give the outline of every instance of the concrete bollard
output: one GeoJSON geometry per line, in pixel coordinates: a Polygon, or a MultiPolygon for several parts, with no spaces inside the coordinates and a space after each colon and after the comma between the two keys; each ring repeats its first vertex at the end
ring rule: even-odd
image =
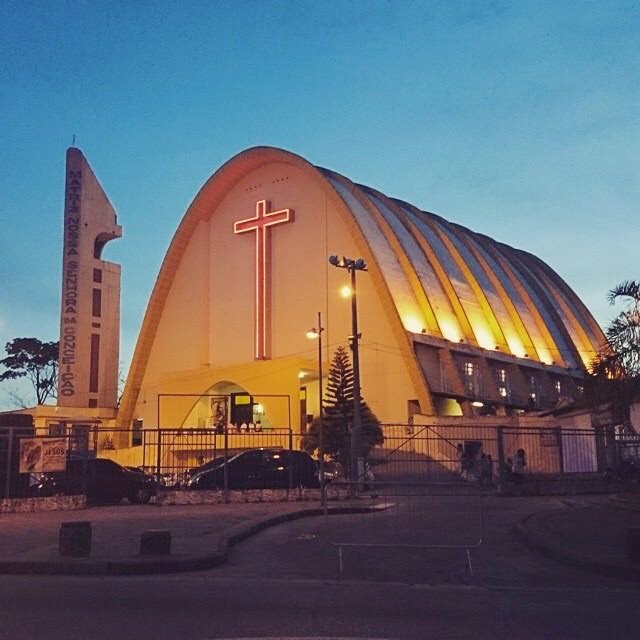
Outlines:
{"type": "Polygon", "coordinates": [[[171,535],[170,531],[162,530],[150,530],[142,533],[140,540],[140,555],[169,555],[171,552],[171,535]]]}
{"type": "Polygon", "coordinates": [[[90,522],[86,521],[78,521],[74,522],[63,522],[60,527],[59,536],[59,554],[69,556],[86,556],[90,554],[91,548],[92,527],[90,522]]]}
{"type": "Polygon", "coordinates": [[[628,529],[627,538],[627,545],[629,558],[631,562],[636,563],[640,563],[640,527],[632,527],[628,529]]]}

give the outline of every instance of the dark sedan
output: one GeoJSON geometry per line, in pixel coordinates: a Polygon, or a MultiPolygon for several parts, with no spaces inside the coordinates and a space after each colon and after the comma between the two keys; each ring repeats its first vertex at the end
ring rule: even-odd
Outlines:
{"type": "Polygon", "coordinates": [[[157,491],[157,484],[154,477],[138,471],[133,471],[124,467],[109,459],[96,458],[76,459],[68,459],[66,472],[45,473],[41,475],[39,483],[34,487],[36,496],[49,496],[57,494],[75,495],[85,493],[89,503],[118,503],[124,498],[133,503],[140,504],[148,503],[151,498],[157,491]]]}
{"type": "Polygon", "coordinates": [[[226,461],[234,457],[234,455],[220,455],[205,463],[197,467],[189,468],[184,472],[182,484],[185,486],[189,486],[189,481],[197,474],[210,470],[221,465],[226,461]]]}
{"type": "MultiPolygon", "coordinates": [[[[316,464],[306,452],[281,449],[251,449],[238,454],[227,461],[228,488],[233,489],[243,489],[319,487],[319,478],[316,464]]],[[[188,481],[187,486],[191,489],[219,489],[224,487],[225,462],[217,466],[194,473],[188,481]]]]}

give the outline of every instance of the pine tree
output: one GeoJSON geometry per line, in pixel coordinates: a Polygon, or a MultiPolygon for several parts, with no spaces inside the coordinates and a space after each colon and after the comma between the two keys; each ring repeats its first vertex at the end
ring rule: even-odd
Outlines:
{"type": "MultiPolygon", "coordinates": [[[[324,400],[323,429],[323,447],[326,455],[347,468],[350,457],[350,436],[353,419],[353,371],[347,351],[342,345],[335,352],[330,366],[324,400]]],[[[361,399],[361,449],[359,456],[366,459],[372,447],[383,443],[383,434],[378,420],[366,403],[361,399]]],[[[316,416],[302,440],[303,448],[311,454],[318,449],[320,421],[316,416]]]]}

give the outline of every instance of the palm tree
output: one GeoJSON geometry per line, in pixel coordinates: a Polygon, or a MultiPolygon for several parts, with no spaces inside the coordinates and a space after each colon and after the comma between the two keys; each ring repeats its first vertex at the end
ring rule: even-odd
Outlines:
{"type": "Polygon", "coordinates": [[[610,403],[619,422],[628,425],[630,404],[640,396],[640,281],[625,281],[608,292],[607,299],[612,305],[621,300],[626,300],[626,306],[609,324],[605,331],[606,342],[591,365],[592,376],[587,381],[590,400],[593,407],[610,403]]]}
{"type": "Polygon", "coordinates": [[[625,281],[608,292],[607,299],[612,305],[621,299],[628,301],[626,307],[614,318],[606,329],[606,333],[609,349],[615,357],[617,367],[624,377],[633,377],[640,376],[640,281],[625,281]]]}

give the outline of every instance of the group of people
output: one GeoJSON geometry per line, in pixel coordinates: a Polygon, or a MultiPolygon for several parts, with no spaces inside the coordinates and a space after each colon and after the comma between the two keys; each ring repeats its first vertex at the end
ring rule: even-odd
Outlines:
{"type": "MultiPolygon", "coordinates": [[[[491,454],[481,453],[479,458],[474,454],[465,449],[462,443],[458,443],[456,448],[457,452],[457,458],[459,465],[459,475],[464,480],[475,480],[483,484],[491,485],[493,482],[493,460],[491,454]]],[[[520,448],[513,457],[509,457],[499,471],[502,479],[516,483],[521,483],[524,479],[525,469],[527,465],[525,449],[520,448]]]]}
{"type": "Polygon", "coordinates": [[[493,480],[493,460],[490,454],[481,453],[479,458],[465,449],[461,442],[456,446],[457,452],[457,458],[459,465],[459,475],[464,480],[476,480],[483,484],[492,484],[493,480]]]}
{"type": "Polygon", "coordinates": [[[516,483],[520,483],[524,481],[525,477],[525,467],[527,466],[525,449],[519,448],[516,453],[515,456],[507,458],[504,470],[503,471],[503,475],[506,480],[516,483]]]}
{"type": "MultiPolygon", "coordinates": [[[[251,422],[230,422],[226,427],[227,433],[239,433],[258,432],[262,432],[262,424],[259,419],[255,423],[251,422]]],[[[221,434],[225,432],[225,425],[218,422],[215,426],[216,432],[221,434]]]]}

